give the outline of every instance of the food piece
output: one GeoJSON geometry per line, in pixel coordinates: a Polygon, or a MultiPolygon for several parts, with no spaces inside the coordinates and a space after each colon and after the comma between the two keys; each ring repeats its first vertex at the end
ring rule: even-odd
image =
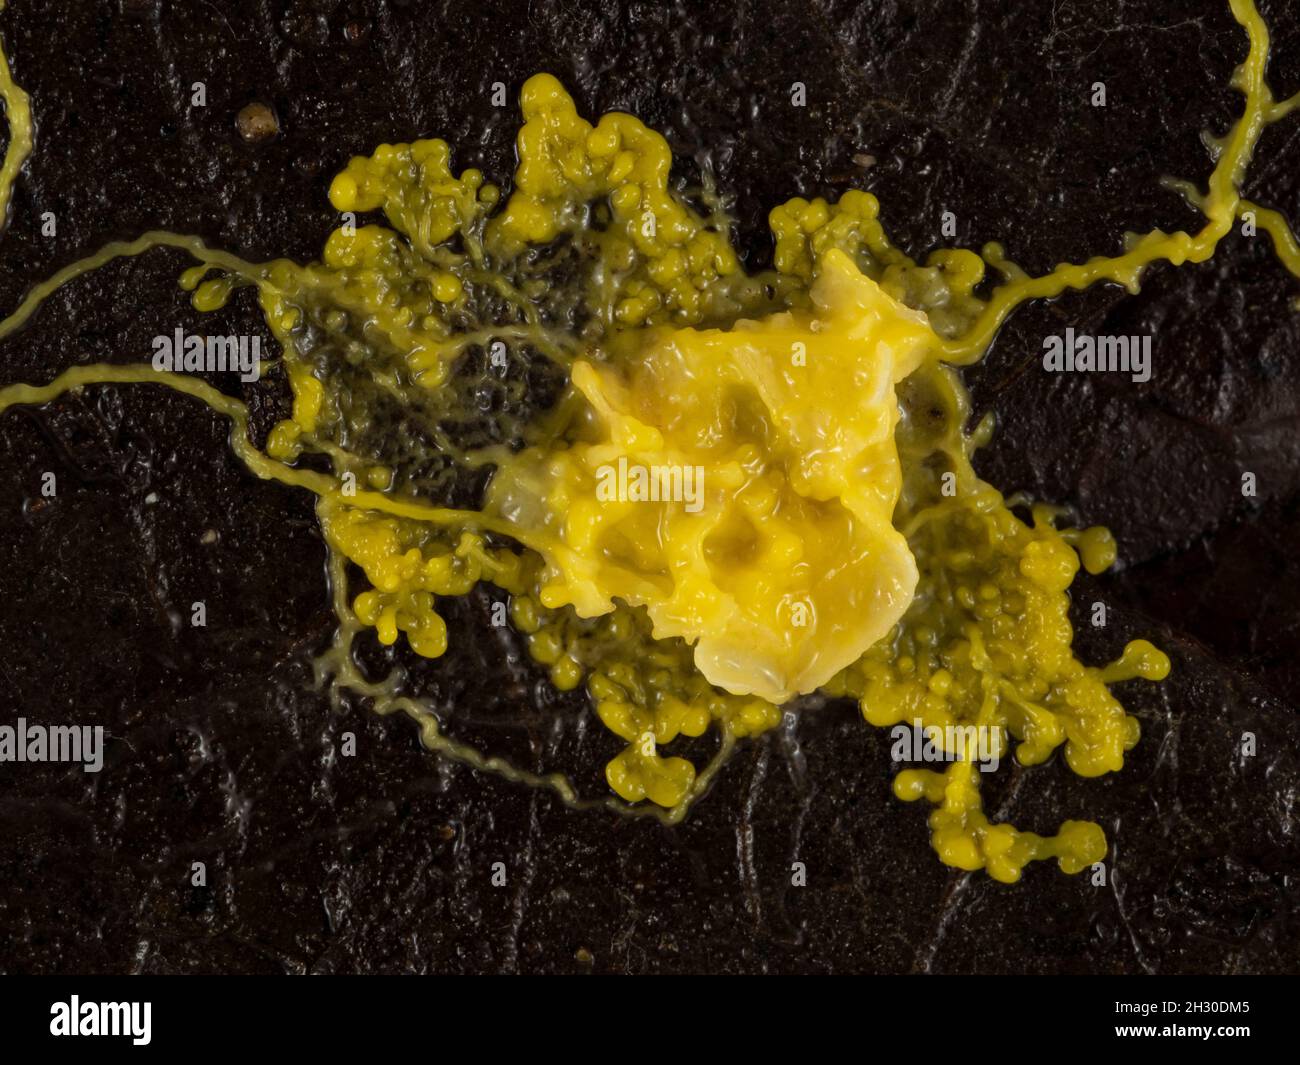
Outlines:
{"type": "Polygon", "coordinates": [[[551,610],[571,605],[582,618],[609,613],[617,600],[646,609],[656,639],[679,637],[694,646],[694,663],[709,682],[736,695],[754,694],[775,703],[813,691],[858,658],[899,620],[911,599],[918,574],[905,539],[891,524],[902,481],[893,431],[900,415],[895,388],[937,341],[923,316],[894,301],[838,251],[827,256],[811,293],[813,308],[740,321],[731,330],[659,330],[648,332],[634,356],[616,363],[576,362],[572,383],[588,402],[578,439],[565,449],[534,448],[505,465],[492,484],[488,507],[520,528],[545,557],[539,598],[551,610]]]}

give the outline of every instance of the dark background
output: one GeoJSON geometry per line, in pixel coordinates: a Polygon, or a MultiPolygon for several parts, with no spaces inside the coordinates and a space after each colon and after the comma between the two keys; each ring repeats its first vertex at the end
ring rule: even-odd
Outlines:
{"type": "MultiPolygon", "coordinates": [[[[1109,524],[1120,539],[1120,567],[1076,585],[1080,657],[1099,665],[1137,635],[1153,638],[1175,661],[1168,683],[1121,687],[1144,732],[1123,773],[1085,782],[1061,764],[999,773],[986,789],[990,816],[1049,833],[1068,817],[1100,820],[1113,846],[1105,888],[1038,862],[1012,887],[942,867],[928,847],[927,806],[892,799],[888,740],[845,703],[806,708],[791,727],[744,746],[685,824],[674,829],[566,809],[550,798],[436,759],[420,748],[413,725],[355,708],[336,714],[310,688],[309,659],[333,630],[310,497],[251,478],[228,451],[225,423],[197,403],[155,388],[98,388],[0,418],[0,718],[105,726],[110,738],[102,774],[66,766],[0,765],[0,968],[13,972],[674,971],[1295,972],[1300,651],[1300,329],[1289,303],[1300,291],[1259,238],[1231,236],[1204,267],[1152,269],[1137,298],[1109,286],[1021,310],[970,378],[979,409],[996,408],[1001,428],[977,466],[997,486],[1076,506],[1083,522],[1109,524]],[[1083,332],[1155,334],[1152,381],[1043,373],[1040,338],[1070,325],[1083,332]],[[1108,628],[1084,624],[1093,600],[1110,605],[1108,628]],[[189,604],[207,602],[207,629],[189,627],[189,604]],[[207,863],[208,888],[189,886],[190,862],[207,863]],[[1243,470],[1258,475],[1258,499],[1241,498],[1243,470]],[[1243,731],[1258,735],[1258,757],[1238,756],[1243,731]],[[45,470],[58,475],[57,499],[39,496],[45,470]],[[345,731],[357,733],[356,758],[336,754],[345,731]],[[808,887],[789,886],[793,861],[807,864],[808,887]],[[489,886],[495,861],[507,864],[507,887],[489,886]]],[[[1247,48],[1225,0],[687,3],[12,0],[0,26],[18,80],[31,94],[39,132],[0,251],[0,307],[13,308],[28,285],[112,239],[159,227],[194,233],[249,258],[314,258],[335,219],[324,195],[332,173],[381,142],[437,135],[499,183],[511,173],[517,111],[489,106],[490,84],[550,70],[566,82],[587,114],[628,109],[668,135],[688,180],[710,166],[730,197],[753,266],[768,255],[765,212],[789,196],[874,190],[894,240],[918,258],[936,246],[1000,240],[1030,270],[1119,249],[1123,231],[1198,226],[1199,218],[1157,179],[1208,175],[1202,131],[1224,132],[1241,107],[1227,80],[1247,48]],[[251,99],[274,105],[283,131],[271,144],[245,145],[233,117],[251,99]],[[959,218],[956,242],[939,237],[943,210],[959,218]],[[207,108],[188,106],[193,81],[207,83],[207,108]],[[794,80],[807,84],[808,108],[789,106],[794,80]],[[1089,106],[1092,82],[1106,82],[1108,107],[1089,106]],[[57,237],[39,235],[43,211],[58,215],[57,237]]],[[[487,626],[487,591],[450,605],[451,652],[417,671],[418,689],[445,714],[451,731],[535,769],[565,768],[600,795],[602,765],[618,746],[575,696],[556,696],[514,641],[487,626]]],[[[185,257],[160,250],[87,276],[52,298],[22,334],[0,344],[0,382],[42,382],[73,363],[143,360],[155,333],[261,329],[250,295],[201,321],[175,283],[185,257]]],[[[1300,119],[1268,130],[1247,192],[1300,218],[1300,119]]],[[[1300,88],[1300,21],[1280,2],[1261,4],[1275,35],[1271,81],[1280,97],[1300,88]]],[[[245,391],[263,429],[283,406],[284,384],[274,377],[245,391]]]]}

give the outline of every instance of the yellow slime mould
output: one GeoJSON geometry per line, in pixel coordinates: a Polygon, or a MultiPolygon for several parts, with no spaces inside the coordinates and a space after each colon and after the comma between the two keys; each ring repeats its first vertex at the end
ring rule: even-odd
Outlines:
{"type": "MultiPolygon", "coordinates": [[[[232,420],[231,447],[256,475],[313,492],[327,553],[338,635],[316,667],[334,702],[345,689],[415,720],[428,748],[583,807],[679,822],[741,740],[775,727],[790,697],[814,691],[855,698],[870,725],[916,724],[938,738],[948,765],[899,771],[892,786],[900,800],[927,800],[932,845],[944,864],[1013,882],[1034,859],[1074,874],[1106,856],[1106,837],[1095,823],[1068,819],[1049,837],[988,820],[969,743],[972,729],[1032,767],[1061,751],[1065,767],[1086,778],[1120,770],[1140,731],[1110,686],[1168,676],[1169,657],[1137,639],[1109,666],[1087,666],[1073,654],[1068,592],[1080,566],[1099,574],[1116,560],[1116,544],[1105,528],[1070,528],[1058,509],[1002,493],[976,476],[970,458],[993,430],[989,417],[974,427],[958,367],[981,358],[1006,317],[1022,303],[1108,280],[1136,290],[1150,262],[1203,262],[1247,211],[1271,239],[1281,264],[1300,277],[1300,245],[1281,214],[1241,198],[1242,181],[1263,129],[1300,105],[1274,99],[1265,81],[1269,36],[1252,0],[1229,0],[1250,47],[1232,82],[1246,100],[1241,120],[1218,143],[1206,188],[1170,181],[1207,219],[1198,233],[1129,234],[1125,251],[1029,277],[998,247],[935,250],[920,264],[889,242],[873,195],[853,189],[836,202],[796,198],[770,211],[775,269],[748,276],[730,242],[731,221],[712,187],[678,188],[667,141],[627,113],[586,122],[556,78],[540,73],[522,87],[517,173],[507,199],[476,170],[454,173],[450,148],[439,139],[384,145],[347,163],[328,191],[342,218],[315,263],[250,263],[186,236],[158,231],[106,247],[37,285],[0,327],[0,341],[17,331],[61,285],[113,259],[164,246],[185,249],[198,263],[180,278],[199,311],[220,308],[241,285],[253,288],[282,357],[294,404],[261,451],[247,437],[247,407],[199,380],[142,366],[77,366],[44,385],[0,388],[0,411],[96,384],[153,383],[187,393],[232,420]],[[434,659],[450,640],[438,600],[465,594],[482,581],[509,594],[508,617],[557,689],[587,688],[596,716],[624,746],[605,767],[613,797],[582,799],[565,775],[530,773],[455,741],[422,702],[402,692],[403,670],[376,681],[361,674],[353,647],[365,635],[434,659]],[[718,754],[698,770],[686,742],[715,730],[718,754]]],[[[11,134],[0,174],[0,214],[32,149],[31,110],[0,52],[0,92],[11,134]]]]}

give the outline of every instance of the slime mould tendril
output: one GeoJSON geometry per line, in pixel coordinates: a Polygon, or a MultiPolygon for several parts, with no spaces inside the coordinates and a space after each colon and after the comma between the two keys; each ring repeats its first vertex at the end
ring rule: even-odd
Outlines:
{"type": "MultiPolygon", "coordinates": [[[[988,417],[968,433],[969,404],[957,367],[977,361],[1018,304],[1111,280],[1135,292],[1149,262],[1204,262],[1241,214],[1251,210],[1287,269],[1300,277],[1300,249],[1282,216],[1241,199],[1242,180],[1262,130],[1298,104],[1275,101],[1265,82],[1268,31],[1251,0],[1230,0],[1250,48],[1232,83],[1246,98],[1241,121],[1215,146],[1207,190],[1170,182],[1206,216],[1200,232],[1129,234],[1125,252],[1029,277],[998,248],[935,251],[919,265],[887,241],[872,194],[852,190],[836,203],[795,198],[771,211],[775,268],[747,276],[730,242],[730,222],[711,185],[688,191],[671,184],[668,143],[627,113],[585,122],[557,80],[541,73],[523,85],[515,187],[507,200],[475,170],[453,174],[449,147],[438,139],[386,146],[349,162],[328,193],[347,223],[329,235],[320,262],[250,264],[190,237],[155,231],[102,249],[37,286],[0,326],[0,339],[14,333],[55,289],[111,260],[161,246],[184,249],[199,262],[180,279],[201,312],[220,308],[238,286],[251,286],[283,355],[293,407],[259,451],[247,437],[247,407],[195,378],[142,365],[73,367],[46,385],[0,389],[0,411],[92,384],[153,383],[187,393],[231,420],[231,446],[255,475],[312,491],[327,548],[338,634],[315,668],[335,702],[346,689],[415,719],[428,749],[556,794],[567,804],[680,821],[739,740],[776,726],[784,700],[813,690],[856,698],[871,725],[921,722],[938,744],[968,725],[986,729],[1024,765],[1042,764],[1061,745],[1070,770],[1088,777],[1119,770],[1140,729],[1108,689],[1115,681],[1165,678],[1169,659],[1142,639],[1103,669],[1073,657],[1068,591],[1080,564],[1097,574],[1116,558],[1107,530],[1057,528],[1060,511],[1003,496],[974,473],[970,457],[993,430],[988,417]],[[508,592],[510,618],[559,690],[586,685],[601,721],[628,744],[605,773],[616,798],[580,799],[565,776],[527,773],[445,736],[432,712],[404,691],[400,669],[378,682],[363,675],[352,649],[362,629],[436,659],[448,644],[436,597],[465,595],[481,580],[508,592]],[[602,469],[629,461],[703,472],[700,505],[600,497],[602,469]],[[719,752],[703,771],[662,749],[715,727],[719,752]],[[472,509],[444,505],[491,475],[472,509]],[[986,300],[975,295],[988,267],[1001,278],[986,300]],[[304,452],[327,458],[329,474],[297,463],[304,452]],[[366,587],[349,591],[350,563],[364,572],[366,587]],[[376,211],[387,224],[355,224],[376,211]]],[[[1074,873],[1105,857],[1101,827],[1071,820],[1047,838],[988,821],[981,808],[978,767],[960,743],[943,772],[906,768],[893,779],[898,798],[930,800],[932,845],[945,864],[1015,882],[1028,861],[1050,857],[1074,873]]],[[[0,88],[11,133],[0,182],[3,209],[33,144],[29,102],[0,54],[0,88]]]]}

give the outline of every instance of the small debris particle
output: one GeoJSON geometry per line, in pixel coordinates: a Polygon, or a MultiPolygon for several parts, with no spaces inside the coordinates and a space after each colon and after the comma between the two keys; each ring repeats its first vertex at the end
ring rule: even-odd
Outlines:
{"type": "Polygon", "coordinates": [[[236,125],[241,136],[247,143],[259,143],[264,142],[276,136],[280,130],[278,119],[273,109],[267,104],[255,101],[245,106],[236,116],[236,125]]]}

